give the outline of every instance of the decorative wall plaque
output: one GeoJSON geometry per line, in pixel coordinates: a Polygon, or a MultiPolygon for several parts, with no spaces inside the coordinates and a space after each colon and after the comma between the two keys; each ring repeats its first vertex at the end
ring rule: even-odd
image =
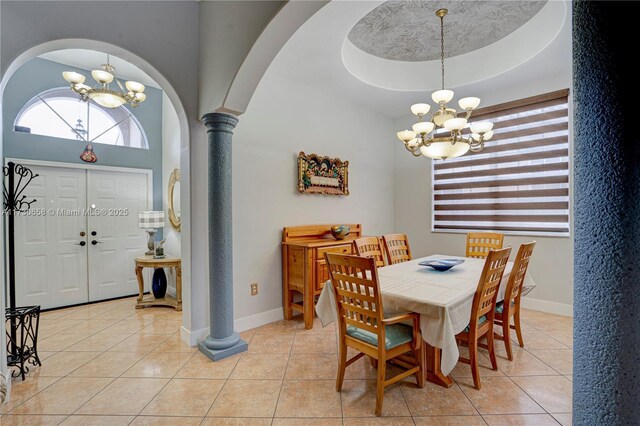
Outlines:
{"type": "Polygon", "coordinates": [[[298,189],[299,193],[318,194],[341,195],[349,195],[348,182],[348,168],[349,162],[340,160],[339,158],[321,157],[316,154],[307,155],[301,151],[298,156],[298,189]]]}

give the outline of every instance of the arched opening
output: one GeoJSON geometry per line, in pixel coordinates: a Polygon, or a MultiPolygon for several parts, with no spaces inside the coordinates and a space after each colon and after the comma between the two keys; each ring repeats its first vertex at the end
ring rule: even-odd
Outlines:
{"type": "MultiPolygon", "coordinates": [[[[190,242],[189,224],[190,216],[189,169],[190,165],[189,156],[189,143],[190,133],[185,109],[176,91],[164,76],[148,62],[134,54],[118,46],[93,40],[81,39],[61,39],[44,43],[30,48],[13,60],[6,70],[0,82],[0,107],[5,108],[3,98],[9,81],[22,66],[44,54],[67,49],[87,49],[112,55],[130,63],[155,81],[164,94],[163,107],[171,111],[172,137],[174,144],[173,154],[177,156],[176,161],[183,177],[178,211],[182,212],[182,233],[175,233],[172,238],[178,241],[181,246],[189,248],[190,242]]],[[[188,324],[190,320],[191,308],[188,296],[191,288],[190,277],[190,263],[189,250],[182,253],[182,269],[183,301],[182,324],[188,324]]],[[[6,345],[5,333],[0,333],[0,346],[4,357],[6,345]]],[[[160,189],[167,193],[167,183],[163,177],[160,181],[160,189]]],[[[0,298],[0,307],[3,311],[6,304],[5,291],[0,298]]],[[[0,258],[4,259],[5,253],[5,244],[0,249],[0,258]]],[[[0,239],[5,240],[4,227],[0,231],[0,239]]],[[[4,131],[6,124],[0,123],[0,130],[4,131]]],[[[0,271],[4,276],[4,262],[0,267],[0,271]]],[[[146,145],[146,138],[142,138],[140,145],[146,145]]],[[[0,150],[4,154],[4,137],[0,150]]],[[[26,105],[25,113],[34,105],[26,105]]],[[[6,364],[3,359],[2,368],[6,369],[6,364]]],[[[166,210],[165,205],[160,205],[161,209],[166,210]]],[[[60,85],[65,84],[61,78],[60,85]]],[[[169,223],[167,219],[167,228],[169,223]]],[[[121,129],[118,134],[122,133],[121,129]]]]}

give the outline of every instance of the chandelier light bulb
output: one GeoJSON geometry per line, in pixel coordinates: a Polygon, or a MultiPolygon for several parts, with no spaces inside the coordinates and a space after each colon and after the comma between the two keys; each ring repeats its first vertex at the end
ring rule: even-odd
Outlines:
{"type": "Polygon", "coordinates": [[[461,130],[466,126],[467,122],[468,121],[464,118],[453,118],[444,122],[444,126],[447,130],[452,131],[457,131],[461,130]]]}
{"type": "Polygon", "coordinates": [[[398,139],[404,142],[408,142],[415,138],[416,138],[416,132],[409,130],[405,130],[397,132],[397,135],[398,139]]]}
{"type": "Polygon", "coordinates": [[[81,84],[85,82],[85,76],[79,73],[71,71],[66,71],[62,73],[64,79],[68,82],[72,84],[81,84]]]}
{"type": "Polygon", "coordinates": [[[425,103],[418,103],[411,106],[411,111],[414,115],[419,116],[423,116],[427,114],[430,110],[430,105],[425,103]]]}
{"type": "Polygon", "coordinates": [[[413,131],[419,134],[427,134],[431,132],[434,128],[434,123],[429,121],[430,122],[421,122],[415,123],[412,127],[413,131]]]}
{"type": "Polygon", "coordinates": [[[476,133],[472,133],[471,136],[476,142],[479,142],[482,136],[480,134],[476,133]]]}
{"type": "Polygon", "coordinates": [[[483,134],[483,140],[486,141],[491,139],[494,133],[492,130],[489,131],[483,134]]]}
{"type": "Polygon", "coordinates": [[[136,93],[135,96],[135,101],[139,103],[144,101],[146,98],[146,94],[142,93],[136,93]]]}
{"type": "Polygon", "coordinates": [[[461,99],[460,99],[458,103],[461,109],[468,111],[476,109],[479,105],[481,100],[479,99],[481,98],[473,97],[466,97],[461,99]]]}
{"type": "Polygon", "coordinates": [[[415,149],[415,148],[418,144],[419,143],[419,139],[415,138],[407,142],[407,146],[411,149],[415,149]]]}
{"type": "Polygon", "coordinates": [[[482,134],[491,131],[493,127],[493,122],[482,121],[480,122],[475,122],[470,125],[471,132],[473,133],[477,133],[482,134]]]}
{"type": "Polygon", "coordinates": [[[444,89],[443,90],[439,90],[432,93],[432,100],[436,103],[438,104],[445,103],[445,104],[449,102],[453,99],[454,93],[453,91],[444,89]]]}

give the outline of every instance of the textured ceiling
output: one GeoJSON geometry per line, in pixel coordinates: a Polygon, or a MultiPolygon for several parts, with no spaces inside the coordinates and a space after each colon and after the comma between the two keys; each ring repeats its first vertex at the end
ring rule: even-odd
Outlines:
{"type": "Polygon", "coordinates": [[[527,22],[545,5],[546,1],[424,1],[391,0],[380,5],[365,16],[351,29],[348,38],[356,47],[372,55],[385,59],[403,61],[428,61],[440,58],[440,19],[434,15],[438,8],[447,8],[449,12],[445,19],[445,57],[451,57],[470,52],[491,44],[505,37],[527,22]]]}

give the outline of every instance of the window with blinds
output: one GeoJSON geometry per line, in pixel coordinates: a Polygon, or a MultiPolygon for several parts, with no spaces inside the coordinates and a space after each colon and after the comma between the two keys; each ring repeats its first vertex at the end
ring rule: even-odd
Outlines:
{"type": "Polygon", "coordinates": [[[490,121],[494,123],[494,136],[479,153],[470,153],[454,159],[433,161],[433,231],[464,231],[481,230],[523,234],[546,234],[562,236],[569,236],[569,150],[568,89],[534,97],[480,109],[472,115],[472,121],[490,121]]]}

